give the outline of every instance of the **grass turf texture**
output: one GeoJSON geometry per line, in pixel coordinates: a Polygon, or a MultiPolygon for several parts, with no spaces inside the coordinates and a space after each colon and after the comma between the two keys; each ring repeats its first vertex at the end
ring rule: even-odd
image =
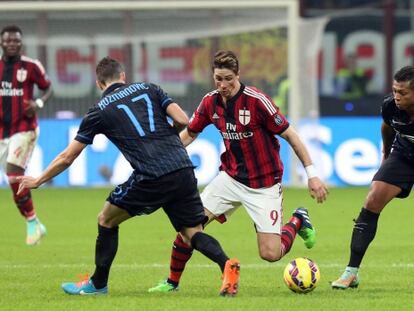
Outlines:
{"type": "Polygon", "coordinates": [[[239,295],[234,299],[218,297],[221,281],[218,267],[198,253],[193,256],[183,276],[179,292],[163,294],[151,294],[146,291],[168,274],[170,248],[175,234],[162,210],[148,217],[137,217],[121,224],[119,249],[111,271],[108,297],[90,297],[68,296],[61,291],[60,284],[64,281],[76,281],[79,274],[92,273],[94,265],[94,246],[97,230],[96,218],[110,189],[65,189],[43,188],[33,192],[38,214],[47,227],[48,234],[41,244],[35,247],[25,246],[25,224],[12,203],[11,192],[7,189],[0,189],[1,214],[0,239],[0,310],[206,310],[414,310],[414,250],[412,220],[412,199],[394,200],[384,211],[379,221],[377,236],[367,253],[361,269],[361,283],[358,289],[344,291],[332,290],[328,283],[340,276],[348,260],[350,235],[353,224],[352,219],[356,217],[363,202],[367,188],[331,189],[329,201],[323,205],[315,204],[304,189],[285,189],[285,221],[297,206],[303,205],[309,208],[312,220],[317,229],[318,240],[314,249],[306,250],[301,239],[297,239],[290,253],[277,263],[267,263],[259,258],[253,225],[242,208],[238,210],[227,225],[211,224],[206,231],[219,240],[230,257],[237,256],[241,261],[241,281],[239,295]],[[300,256],[307,256],[314,260],[321,268],[321,280],[314,292],[306,295],[293,294],[283,283],[283,269],[290,260],[300,256]]]}

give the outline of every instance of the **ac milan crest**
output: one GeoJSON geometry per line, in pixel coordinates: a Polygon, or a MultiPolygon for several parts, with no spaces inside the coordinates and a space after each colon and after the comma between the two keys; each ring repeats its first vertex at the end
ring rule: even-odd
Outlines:
{"type": "Polygon", "coordinates": [[[17,72],[16,77],[17,81],[22,82],[24,82],[25,81],[27,77],[27,73],[28,73],[26,69],[20,68],[22,69],[18,69],[17,72]]]}
{"type": "Polygon", "coordinates": [[[246,125],[250,123],[250,111],[246,109],[242,109],[244,110],[239,110],[239,121],[242,125],[246,125]]]}
{"type": "Polygon", "coordinates": [[[280,126],[281,125],[282,125],[284,121],[283,120],[279,115],[276,115],[274,118],[276,125],[280,126]]]}

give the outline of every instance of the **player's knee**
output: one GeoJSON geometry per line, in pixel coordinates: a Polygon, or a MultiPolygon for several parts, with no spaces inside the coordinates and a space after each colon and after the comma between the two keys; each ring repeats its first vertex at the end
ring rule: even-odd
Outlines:
{"type": "Polygon", "coordinates": [[[260,251],[260,257],[264,260],[269,262],[273,262],[277,261],[281,259],[281,255],[280,252],[276,252],[275,250],[271,249],[263,249],[261,250],[260,251]]]}
{"type": "Polygon", "coordinates": [[[373,193],[369,193],[365,201],[365,208],[369,210],[370,211],[377,213],[381,212],[385,205],[383,201],[378,198],[378,196],[373,193]]]}
{"type": "Polygon", "coordinates": [[[109,219],[104,215],[106,214],[101,211],[98,215],[97,220],[99,224],[100,225],[104,227],[110,227],[110,224],[111,226],[109,219]]]}

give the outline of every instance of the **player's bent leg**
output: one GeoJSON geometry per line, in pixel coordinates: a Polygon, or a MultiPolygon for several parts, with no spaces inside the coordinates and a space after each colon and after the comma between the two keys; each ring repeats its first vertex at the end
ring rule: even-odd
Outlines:
{"type": "MultiPolygon", "coordinates": [[[[178,291],[179,289],[179,283],[182,275],[185,269],[186,263],[190,260],[193,253],[193,249],[190,244],[190,239],[183,237],[179,232],[174,240],[170,258],[170,272],[168,278],[162,280],[155,286],[148,289],[148,292],[153,293],[159,292],[164,293],[178,291]]],[[[207,216],[206,220],[203,224],[204,227],[208,225],[208,224],[217,217],[208,210],[206,208],[204,211],[206,216],[207,216]]]]}
{"type": "Polygon", "coordinates": [[[335,289],[340,289],[357,288],[359,284],[358,268],[351,267],[347,267],[343,273],[340,277],[340,278],[335,281],[331,283],[332,288],[335,289]]]}
{"type": "Polygon", "coordinates": [[[98,236],[96,241],[95,256],[95,271],[91,278],[96,288],[103,288],[107,286],[110,269],[117,252],[119,235],[119,224],[131,217],[131,215],[125,210],[106,201],[104,207],[98,217],[98,236]]]}
{"type": "Polygon", "coordinates": [[[99,214],[98,217],[98,222],[101,226],[109,228],[115,227],[122,223],[124,221],[132,217],[127,211],[107,201],[106,201],[102,210],[99,214]]]}
{"type": "Polygon", "coordinates": [[[185,228],[180,232],[186,239],[190,238],[192,247],[200,252],[208,258],[218,264],[223,274],[222,277],[222,284],[220,290],[220,296],[230,296],[232,297],[236,295],[238,291],[240,268],[240,262],[236,259],[231,259],[225,254],[218,241],[211,236],[201,231],[201,225],[193,228],[185,228]]]}
{"type": "Polygon", "coordinates": [[[259,251],[259,254],[262,259],[270,262],[274,262],[279,260],[283,257],[283,253],[281,250],[281,236],[277,234],[273,233],[267,233],[257,232],[257,239],[259,251]]]}
{"type": "Polygon", "coordinates": [[[372,182],[370,191],[369,192],[364,203],[364,207],[368,210],[376,214],[380,214],[387,204],[394,198],[401,193],[402,189],[400,187],[378,180],[372,182]]]}
{"type": "Polygon", "coordinates": [[[185,243],[180,233],[178,233],[174,242],[173,243],[170,260],[170,273],[168,278],[160,281],[157,285],[148,289],[148,292],[154,293],[155,292],[159,292],[163,293],[173,291],[177,291],[179,288],[179,282],[186,265],[186,264],[190,259],[193,253],[193,249],[189,244],[185,243]]]}
{"type": "Polygon", "coordinates": [[[65,293],[73,295],[94,295],[105,294],[109,291],[107,286],[110,269],[118,248],[118,225],[132,216],[129,213],[115,205],[114,205],[106,201],[104,207],[98,217],[98,236],[96,240],[95,255],[95,271],[91,278],[87,278],[76,283],[71,282],[62,284],[62,288],[65,293]]]}

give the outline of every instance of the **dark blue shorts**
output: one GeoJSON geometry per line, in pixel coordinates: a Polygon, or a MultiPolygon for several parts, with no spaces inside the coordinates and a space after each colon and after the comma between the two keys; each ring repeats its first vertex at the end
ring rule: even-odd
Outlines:
{"type": "Polygon", "coordinates": [[[176,231],[180,231],[184,227],[194,227],[205,222],[205,217],[204,209],[199,194],[197,186],[197,180],[194,174],[193,168],[189,167],[176,171],[170,173],[153,180],[136,181],[136,176],[134,172],[126,182],[116,187],[110,194],[106,201],[127,211],[131,216],[148,215],[162,207],[165,211],[176,231]]]}
{"type": "Polygon", "coordinates": [[[389,156],[382,164],[377,172],[373,177],[373,181],[382,181],[396,186],[401,188],[401,192],[395,197],[400,198],[405,198],[409,195],[411,190],[414,183],[414,163],[403,156],[399,152],[393,151],[389,156]]]}

